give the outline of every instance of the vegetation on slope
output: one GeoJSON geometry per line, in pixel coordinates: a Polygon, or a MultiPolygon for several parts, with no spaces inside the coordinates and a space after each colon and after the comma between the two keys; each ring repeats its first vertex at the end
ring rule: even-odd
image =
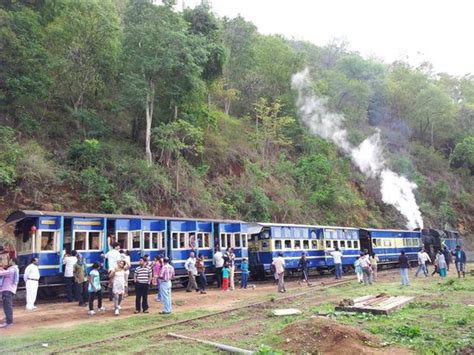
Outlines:
{"type": "Polygon", "coordinates": [[[16,207],[64,210],[162,214],[166,215],[238,218],[250,220],[395,227],[403,227],[404,221],[395,210],[381,203],[378,182],[365,179],[331,143],[310,135],[297,119],[294,94],[290,87],[291,75],[306,67],[310,68],[315,94],[328,97],[329,109],[345,115],[351,141],[357,144],[377,127],[381,130],[390,166],[418,184],[417,197],[427,225],[472,230],[474,206],[472,176],[474,172],[474,80],[472,76],[454,77],[444,73],[435,73],[428,63],[416,68],[400,61],[388,65],[363,57],[348,49],[347,43],[335,41],[324,47],[259,33],[254,25],[240,17],[217,19],[206,5],[178,12],[169,0],[158,6],[146,0],[5,1],[0,9],[1,36],[0,69],[0,188],[5,213],[16,207]]]}

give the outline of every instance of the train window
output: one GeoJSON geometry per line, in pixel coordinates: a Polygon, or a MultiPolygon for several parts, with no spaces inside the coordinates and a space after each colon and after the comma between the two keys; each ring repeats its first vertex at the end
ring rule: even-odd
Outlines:
{"type": "Polygon", "coordinates": [[[225,236],[224,232],[223,234],[222,232],[221,234],[220,238],[221,236],[220,244],[222,249],[226,249],[225,236]]]}
{"type": "Polygon", "coordinates": [[[205,233],[203,234],[204,242],[203,247],[206,248],[211,248],[211,235],[209,233],[205,233]]]}
{"type": "Polygon", "coordinates": [[[384,242],[384,246],[386,247],[390,247],[391,245],[391,241],[389,239],[385,239],[384,242]]]}
{"type": "Polygon", "coordinates": [[[291,244],[291,240],[285,240],[284,243],[285,249],[290,249],[292,248],[291,244]]]}
{"type": "Polygon", "coordinates": [[[340,242],[340,246],[341,248],[345,248],[346,246],[346,241],[345,240],[341,240],[340,242]]]}
{"type": "Polygon", "coordinates": [[[161,244],[161,233],[159,232],[144,232],[144,249],[160,249],[161,247],[160,242],[161,244]]]}
{"type": "Polygon", "coordinates": [[[117,232],[117,242],[120,244],[120,248],[123,249],[128,249],[128,232],[117,232]]]}
{"type": "Polygon", "coordinates": [[[272,228],[274,236],[274,238],[281,238],[282,234],[281,232],[281,228],[272,228]]]}
{"type": "Polygon", "coordinates": [[[54,251],[56,248],[57,243],[56,242],[56,232],[52,231],[41,231],[39,244],[40,248],[40,251],[54,251]]]}
{"type": "Polygon", "coordinates": [[[133,231],[135,232],[131,232],[131,242],[129,245],[131,244],[131,249],[135,249],[136,250],[141,248],[141,241],[140,234],[142,234],[138,231],[133,231]]]}
{"type": "Polygon", "coordinates": [[[235,236],[234,237],[235,243],[234,243],[236,248],[240,248],[241,246],[241,240],[240,235],[241,234],[237,233],[233,235],[235,236]]]}
{"type": "Polygon", "coordinates": [[[312,241],[313,247],[314,249],[323,250],[324,250],[324,242],[321,240],[317,240],[319,241],[312,241]]]}
{"type": "Polygon", "coordinates": [[[282,248],[282,241],[280,240],[274,240],[274,249],[277,250],[281,250],[282,248]]]}
{"type": "Polygon", "coordinates": [[[310,249],[309,244],[309,240],[303,240],[303,249],[310,249]]]}
{"type": "Polygon", "coordinates": [[[354,247],[355,249],[359,249],[359,242],[358,241],[354,241],[354,247]]]}
{"type": "Polygon", "coordinates": [[[88,235],[88,250],[99,250],[100,248],[101,242],[100,244],[101,238],[101,233],[99,232],[89,232],[88,235]]]}
{"type": "Polygon", "coordinates": [[[17,241],[16,246],[17,244],[17,251],[20,252],[27,251],[31,251],[32,247],[32,238],[28,236],[26,239],[26,240],[20,236],[18,236],[16,240],[17,241]]]}
{"type": "Polygon", "coordinates": [[[70,231],[66,232],[65,231],[64,238],[63,249],[69,253],[72,249],[72,236],[70,231]]]}
{"type": "Polygon", "coordinates": [[[197,245],[196,234],[192,233],[190,233],[187,237],[187,244],[186,241],[186,234],[184,233],[180,233],[180,237],[180,238],[183,238],[184,242],[179,241],[181,246],[181,242],[182,243],[186,246],[186,245],[191,249],[195,249],[197,245]],[[184,236],[182,237],[181,236],[182,234],[184,236]]]}
{"type": "Polygon", "coordinates": [[[372,239],[372,244],[375,246],[377,246],[377,239],[372,239]]]}
{"type": "Polygon", "coordinates": [[[87,232],[78,232],[76,231],[74,235],[74,249],[77,250],[86,250],[86,240],[87,232]]]}
{"type": "Polygon", "coordinates": [[[331,248],[331,241],[330,240],[326,240],[325,242],[326,244],[326,248],[331,248]]]}
{"type": "Polygon", "coordinates": [[[347,243],[347,248],[352,248],[352,240],[348,240],[347,243]]]}
{"type": "Polygon", "coordinates": [[[299,240],[295,240],[294,243],[294,249],[299,249],[297,250],[301,249],[301,241],[299,240]]]}
{"type": "Polygon", "coordinates": [[[310,236],[310,238],[315,239],[317,238],[317,234],[316,231],[312,230],[314,231],[311,231],[310,236]]]}
{"type": "Polygon", "coordinates": [[[242,239],[242,248],[246,248],[247,246],[247,238],[248,238],[247,234],[243,234],[241,235],[242,239]]]}
{"type": "Polygon", "coordinates": [[[333,247],[332,245],[333,249],[334,249],[338,247],[338,241],[337,240],[333,240],[332,243],[333,247]]]}
{"type": "Polygon", "coordinates": [[[173,249],[179,249],[179,242],[178,233],[174,232],[172,234],[172,245],[173,249]]]}
{"type": "Polygon", "coordinates": [[[199,248],[203,248],[203,233],[197,233],[197,247],[199,248]]]}

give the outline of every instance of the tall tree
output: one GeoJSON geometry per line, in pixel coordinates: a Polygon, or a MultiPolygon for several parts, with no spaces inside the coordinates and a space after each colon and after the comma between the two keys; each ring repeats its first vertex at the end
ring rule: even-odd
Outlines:
{"type": "Polygon", "coordinates": [[[52,82],[47,72],[47,65],[48,61],[47,52],[44,46],[44,30],[41,25],[41,19],[39,13],[27,7],[16,5],[11,5],[8,10],[0,9],[0,106],[14,115],[19,108],[32,107],[40,100],[46,97],[52,82]]]}
{"type": "Polygon", "coordinates": [[[125,70],[124,85],[130,99],[139,104],[145,113],[146,124],[145,139],[145,153],[148,163],[152,165],[151,138],[151,132],[156,103],[160,103],[167,97],[173,99],[174,103],[186,93],[200,85],[200,78],[202,71],[200,64],[206,60],[206,52],[198,46],[195,38],[187,33],[187,25],[181,16],[173,11],[171,4],[157,6],[146,0],[132,0],[126,10],[124,22],[124,37],[123,60],[125,70]]]}
{"type": "Polygon", "coordinates": [[[77,1],[55,0],[54,18],[48,25],[47,29],[49,48],[53,58],[52,63],[52,69],[56,80],[57,94],[61,98],[65,98],[68,105],[73,108],[76,112],[81,109],[87,99],[98,100],[108,83],[115,75],[118,56],[120,48],[120,36],[119,19],[116,7],[112,0],[89,0],[77,1]]]}

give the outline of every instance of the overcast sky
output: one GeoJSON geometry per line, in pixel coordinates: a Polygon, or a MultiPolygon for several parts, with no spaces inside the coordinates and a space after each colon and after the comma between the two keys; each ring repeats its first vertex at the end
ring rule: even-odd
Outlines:
{"type": "MultiPolygon", "coordinates": [[[[317,45],[323,45],[335,38],[346,38],[350,44],[350,49],[360,52],[363,56],[375,56],[388,63],[398,59],[406,59],[414,65],[426,60],[432,62],[436,71],[443,71],[456,75],[474,73],[474,17],[474,1],[464,0],[296,0],[210,0],[213,10],[220,17],[234,17],[239,14],[256,25],[261,33],[268,34],[280,33],[289,38],[307,40],[317,45]]],[[[201,0],[179,0],[180,7],[184,1],[186,6],[192,7],[201,0]]]]}

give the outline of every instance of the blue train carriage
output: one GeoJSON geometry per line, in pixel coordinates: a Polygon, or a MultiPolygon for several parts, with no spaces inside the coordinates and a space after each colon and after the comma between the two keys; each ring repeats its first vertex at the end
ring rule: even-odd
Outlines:
{"type": "Polygon", "coordinates": [[[309,267],[314,268],[324,264],[324,255],[323,246],[321,238],[322,234],[322,228],[317,226],[290,224],[260,223],[250,223],[247,228],[247,232],[249,236],[249,258],[252,277],[259,279],[263,278],[270,273],[270,267],[274,258],[281,252],[285,260],[286,271],[293,272],[298,269],[299,260],[303,252],[307,254],[309,261],[309,267]]]}
{"type": "Polygon", "coordinates": [[[63,269],[62,260],[66,252],[75,249],[85,257],[89,267],[94,261],[100,261],[100,254],[104,246],[106,226],[106,219],[99,215],[95,215],[25,210],[21,210],[11,213],[6,220],[7,224],[15,223],[15,230],[16,246],[19,257],[19,264],[21,271],[27,265],[33,256],[38,257],[42,283],[52,283],[62,281],[63,269]]]}
{"type": "Polygon", "coordinates": [[[184,265],[191,252],[194,252],[196,257],[200,253],[204,255],[206,268],[209,269],[212,265],[212,259],[214,244],[213,236],[214,232],[214,223],[209,220],[179,219],[171,219],[168,221],[169,241],[169,255],[177,276],[183,276],[187,275],[184,265]]]}
{"type": "Polygon", "coordinates": [[[352,269],[357,256],[360,254],[361,247],[359,239],[359,229],[355,228],[334,226],[322,226],[320,233],[318,236],[318,248],[324,250],[324,259],[318,260],[318,267],[331,270],[334,266],[334,259],[329,253],[337,248],[339,248],[343,255],[342,262],[343,269],[346,270],[352,269]]]}
{"type": "Polygon", "coordinates": [[[417,254],[423,245],[420,231],[400,230],[394,230],[372,229],[359,229],[359,237],[362,251],[368,251],[371,255],[375,253],[380,258],[380,264],[389,264],[398,263],[398,258],[402,250],[405,252],[410,262],[415,262],[417,259],[417,254]]]}

